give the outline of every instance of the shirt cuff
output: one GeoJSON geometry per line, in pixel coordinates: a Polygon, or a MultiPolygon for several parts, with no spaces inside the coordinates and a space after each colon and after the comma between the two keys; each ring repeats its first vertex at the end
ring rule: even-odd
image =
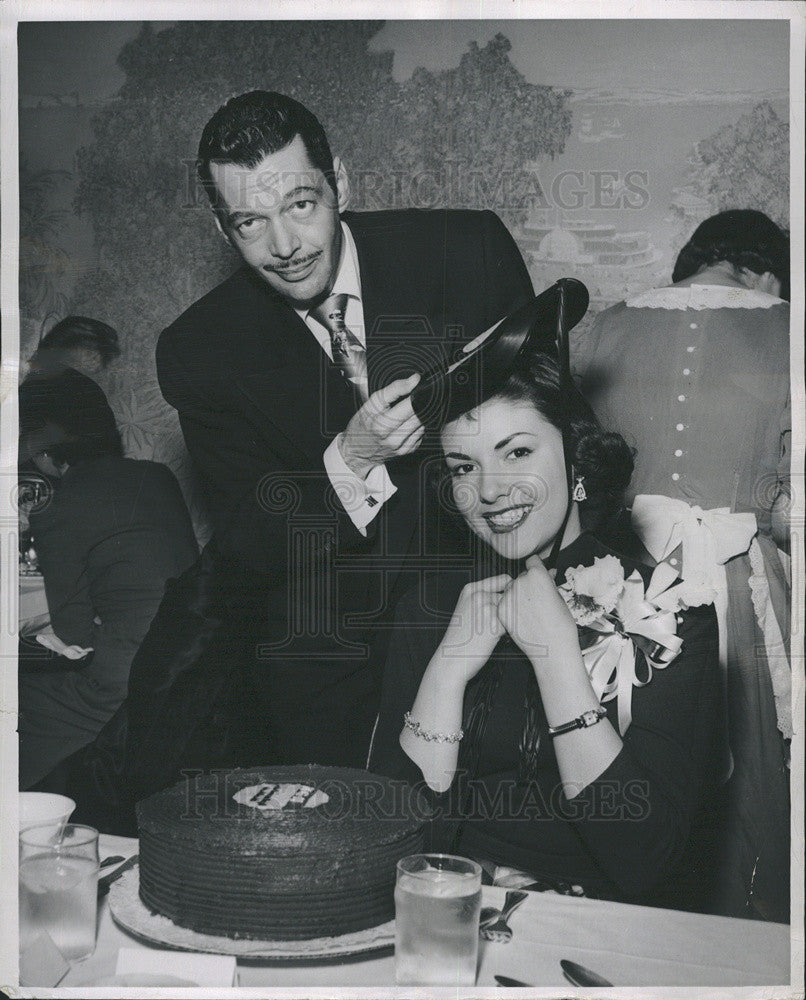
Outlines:
{"type": "Polygon", "coordinates": [[[362,534],[366,536],[366,527],[377,515],[383,504],[397,492],[397,488],[392,482],[384,464],[374,466],[364,481],[346,465],[339,449],[339,442],[342,435],[338,435],[326,449],[323,456],[325,469],[343,507],[355,526],[362,534]]]}

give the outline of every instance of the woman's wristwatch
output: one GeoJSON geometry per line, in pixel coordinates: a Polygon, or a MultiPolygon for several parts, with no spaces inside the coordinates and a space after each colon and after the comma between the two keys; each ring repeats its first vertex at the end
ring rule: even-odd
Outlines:
{"type": "Polygon", "coordinates": [[[548,727],[548,733],[552,738],[565,733],[578,729],[591,727],[599,722],[602,718],[606,716],[606,709],[601,705],[598,709],[586,711],[571,721],[562,724],[556,727],[548,727]]]}

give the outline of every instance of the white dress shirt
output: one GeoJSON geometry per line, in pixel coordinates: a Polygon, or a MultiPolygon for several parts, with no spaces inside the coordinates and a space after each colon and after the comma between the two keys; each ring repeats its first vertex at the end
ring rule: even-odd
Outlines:
{"type": "MultiPolygon", "coordinates": [[[[339,448],[343,434],[339,434],[326,449],[323,456],[325,469],[341,503],[358,530],[366,536],[366,526],[376,517],[382,506],[397,490],[383,464],[373,467],[364,480],[347,467],[339,448]]],[[[357,252],[352,235],[346,224],[341,222],[343,238],[341,259],[331,294],[347,294],[345,324],[366,349],[366,339],[357,252]]],[[[314,336],[332,362],[332,352],[330,334],[326,327],[307,310],[297,310],[298,314],[314,336]]]]}

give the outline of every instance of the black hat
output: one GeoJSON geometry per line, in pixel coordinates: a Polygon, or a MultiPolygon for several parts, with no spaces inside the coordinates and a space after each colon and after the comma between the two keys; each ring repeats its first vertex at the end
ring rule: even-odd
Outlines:
{"type": "Polygon", "coordinates": [[[562,379],[571,382],[568,367],[568,332],[584,317],[589,301],[588,289],[574,278],[563,278],[516,310],[464,347],[463,356],[446,367],[442,366],[425,373],[411,394],[412,407],[417,416],[426,427],[438,428],[468,412],[494,396],[503,388],[518,362],[532,354],[545,353],[559,359],[562,379]]]}

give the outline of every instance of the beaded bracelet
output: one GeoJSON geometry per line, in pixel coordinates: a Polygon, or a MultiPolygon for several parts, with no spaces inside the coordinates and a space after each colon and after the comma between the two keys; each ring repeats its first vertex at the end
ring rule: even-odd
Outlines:
{"type": "Polygon", "coordinates": [[[432,732],[422,729],[421,724],[413,719],[410,712],[406,712],[404,716],[404,726],[413,732],[415,736],[429,742],[446,743],[452,744],[457,743],[463,739],[464,735],[464,731],[460,728],[457,732],[451,733],[432,732]]]}

